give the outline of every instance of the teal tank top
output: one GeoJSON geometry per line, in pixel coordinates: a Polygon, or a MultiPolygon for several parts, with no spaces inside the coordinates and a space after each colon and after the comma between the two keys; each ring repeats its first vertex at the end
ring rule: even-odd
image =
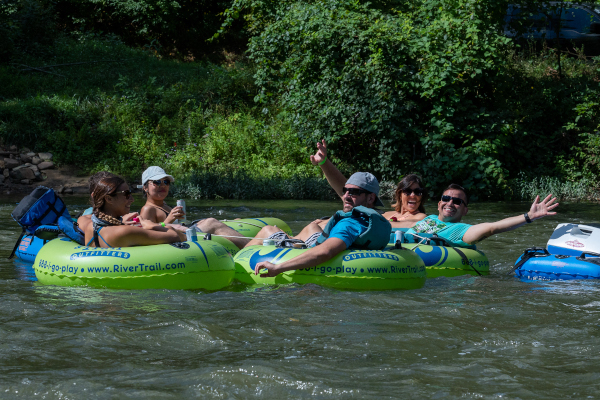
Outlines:
{"type": "Polygon", "coordinates": [[[435,234],[455,244],[456,246],[470,248],[475,248],[475,246],[464,242],[462,239],[466,232],[472,225],[464,223],[460,223],[444,222],[440,221],[437,215],[431,215],[418,222],[405,233],[410,234],[435,234]]]}

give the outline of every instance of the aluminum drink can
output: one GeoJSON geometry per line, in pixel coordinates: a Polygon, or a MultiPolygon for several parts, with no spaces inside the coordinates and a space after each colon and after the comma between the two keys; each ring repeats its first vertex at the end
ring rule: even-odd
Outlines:
{"type": "MultiPolygon", "coordinates": [[[[186,214],[186,205],[184,200],[182,199],[178,199],[176,205],[182,207],[184,214],[186,214]]],[[[187,215],[185,215],[179,220],[181,223],[185,223],[187,220],[187,215]]]]}
{"type": "Polygon", "coordinates": [[[195,227],[194,228],[190,228],[186,229],[186,237],[187,241],[197,242],[197,235],[195,227]]]}
{"type": "Polygon", "coordinates": [[[400,230],[396,231],[395,232],[395,243],[399,241],[401,243],[403,242],[404,234],[404,232],[400,230]]]}

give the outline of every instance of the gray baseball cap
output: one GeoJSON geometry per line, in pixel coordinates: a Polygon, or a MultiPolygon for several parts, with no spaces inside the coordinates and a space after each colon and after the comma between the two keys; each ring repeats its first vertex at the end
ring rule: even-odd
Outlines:
{"type": "Polygon", "coordinates": [[[350,177],[346,183],[349,184],[355,185],[363,189],[376,194],[376,200],[374,205],[377,207],[384,207],[384,205],[379,198],[379,193],[380,189],[378,180],[376,178],[373,174],[366,172],[357,172],[350,177]]]}

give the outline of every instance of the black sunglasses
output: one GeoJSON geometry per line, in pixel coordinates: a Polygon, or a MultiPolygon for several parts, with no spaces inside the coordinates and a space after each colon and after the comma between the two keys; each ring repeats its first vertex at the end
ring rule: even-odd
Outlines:
{"type": "Polygon", "coordinates": [[[169,186],[171,182],[170,181],[169,179],[165,179],[161,180],[152,180],[151,182],[156,186],[160,186],[162,184],[169,186]]]}
{"type": "Polygon", "coordinates": [[[423,188],[409,189],[411,188],[406,188],[401,191],[406,195],[409,196],[413,193],[414,193],[414,195],[419,197],[423,195],[425,191],[423,188]]]}
{"type": "Polygon", "coordinates": [[[464,200],[460,198],[452,197],[448,195],[442,195],[441,200],[443,202],[447,202],[452,201],[452,203],[459,206],[464,203],[466,206],[467,204],[468,203],[464,200]]]}
{"type": "Polygon", "coordinates": [[[115,196],[120,193],[122,193],[126,196],[125,197],[127,200],[131,198],[132,194],[133,193],[129,190],[126,190],[122,191],[117,191],[109,195],[111,196],[115,196]]]}
{"type": "Polygon", "coordinates": [[[351,196],[357,196],[361,194],[366,193],[368,194],[371,193],[370,191],[358,188],[350,188],[344,187],[343,189],[343,193],[349,192],[347,193],[351,196]]]}

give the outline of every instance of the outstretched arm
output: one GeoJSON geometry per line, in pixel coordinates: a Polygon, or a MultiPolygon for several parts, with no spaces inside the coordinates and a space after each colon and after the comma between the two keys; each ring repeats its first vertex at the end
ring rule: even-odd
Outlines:
{"type": "MultiPolygon", "coordinates": [[[[480,242],[490,236],[515,229],[527,223],[525,215],[518,215],[520,216],[511,217],[491,223],[483,223],[475,225],[467,230],[463,237],[464,243],[473,244],[480,242]]],[[[555,203],[556,199],[550,194],[541,202],[539,196],[537,196],[528,213],[528,216],[531,221],[550,215],[554,215],[557,213],[550,211],[557,207],[560,203],[555,203]]]]}
{"type": "Polygon", "coordinates": [[[343,195],[342,191],[347,179],[327,157],[327,147],[324,139],[321,143],[317,142],[317,150],[316,154],[310,156],[310,160],[313,165],[319,165],[324,173],[330,185],[341,198],[343,195]],[[320,164],[325,160],[325,161],[321,166],[320,164]]]}
{"type": "Polygon", "coordinates": [[[344,241],[336,237],[331,237],[324,241],[322,244],[309,249],[300,255],[280,264],[275,264],[266,261],[255,264],[255,274],[264,277],[273,277],[283,272],[303,268],[310,268],[323,263],[329,260],[347,248],[344,241]],[[262,269],[267,271],[262,273],[258,272],[262,269]]]}

